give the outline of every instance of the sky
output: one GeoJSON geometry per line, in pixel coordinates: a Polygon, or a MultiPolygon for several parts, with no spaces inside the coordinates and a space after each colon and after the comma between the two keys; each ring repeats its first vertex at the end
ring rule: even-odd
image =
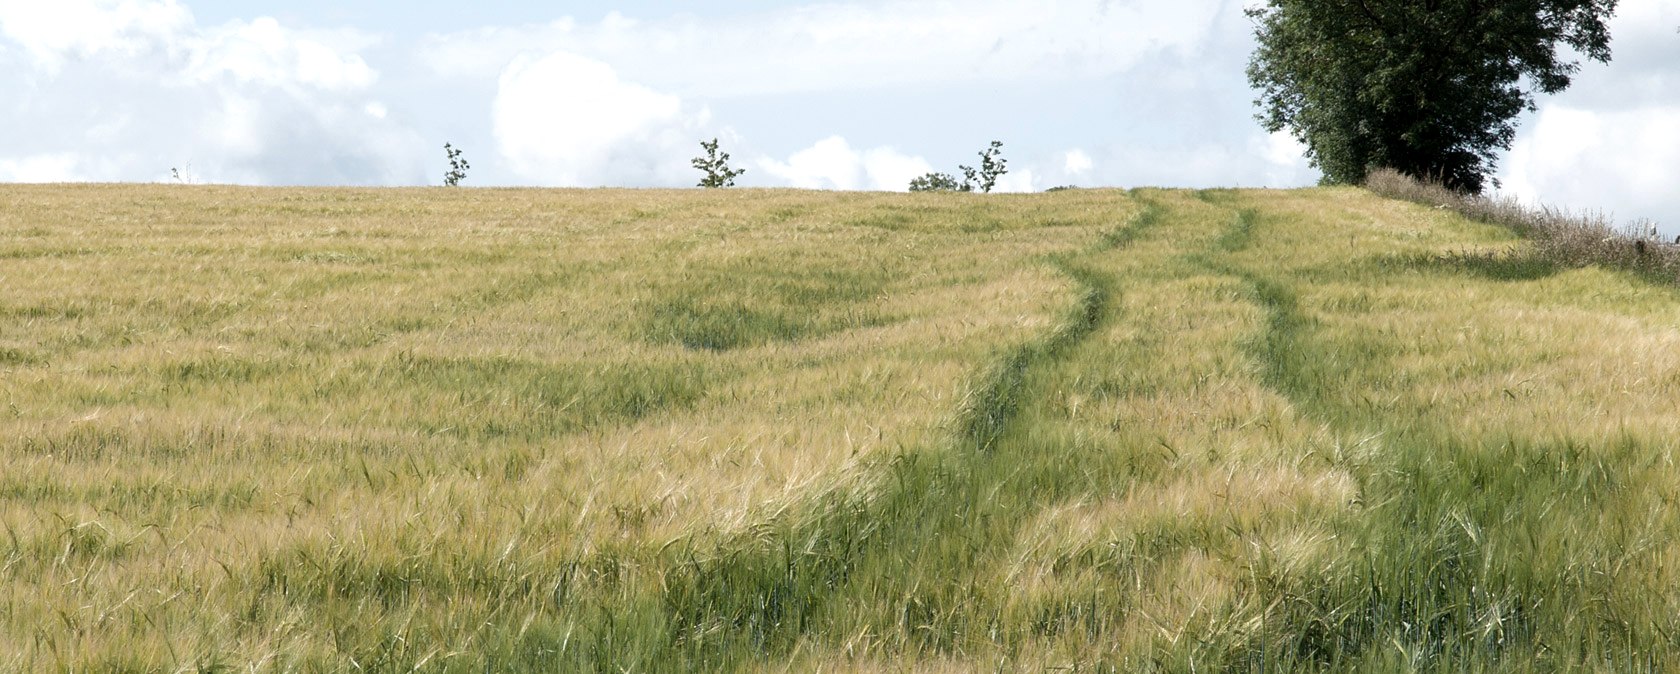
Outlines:
{"type": "MultiPolygon", "coordinates": [[[[852,190],[903,190],[916,175],[974,163],[989,141],[1000,140],[1010,167],[999,188],[1031,192],[1055,186],[1302,187],[1318,180],[1291,137],[1261,130],[1243,71],[1254,43],[1243,0],[759,0],[576,2],[498,1],[0,0],[0,182],[184,181],[239,184],[436,185],[447,169],[442,145],[452,142],[472,164],[464,185],[693,187],[700,140],[717,137],[743,175],[740,185],[852,190]]],[[[1584,64],[1574,87],[1527,113],[1498,173],[1503,192],[1527,201],[1608,214],[1619,222],[1656,221],[1672,236],[1680,227],[1680,0],[1623,0],[1612,26],[1614,62],[1584,64]]]]}

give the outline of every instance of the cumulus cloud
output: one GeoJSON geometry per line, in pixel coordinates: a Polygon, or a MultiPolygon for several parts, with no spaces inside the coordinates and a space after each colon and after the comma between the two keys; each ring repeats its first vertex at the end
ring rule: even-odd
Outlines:
{"type": "MultiPolygon", "coordinates": [[[[998,188],[1029,191],[1053,185],[1295,186],[1317,179],[1293,138],[1258,130],[1242,72],[1252,41],[1240,0],[1043,0],[847,0],[781,4],[769,10],[723,13],[698,5],[681,14],[639,20],[620,13],[430,35],[378,35],[256,16],[206,24],[186,7],[201,0],[0,0],[0,128],[13,130],[0,152],[0,180],[157,180],[188,164],[200,180],[251,183],[436,184],[444,139],[466,147],[474,165],[470,184],[690,186],[697,140],[720,135],[754,185],[900,190],[922,173],[974,162],[975,145],[992,137],[1007,141],[1011,172],[998,188]]],[[[1500,175],[1508,191],[1549,203],[1611,211],[1623,219],[1653,217],[1680,229],[1680,157],[1673,120],[1680,118],[1680,5],[1671,0],[1623,0],[1611,28],[1617,61],[1585,66],[1571,91],[1544,100],[1522,127],[1500,175]]],[[[330,15],[307,2],[286,15],[330,15]]]]}
{"type": "Polygon", "coordinates": [[[1680,206],[1674,186],[1680,185],[1680,76],[1673,67],[1680,59],[1680,37],[1674,33],[1680,22],[1680,4],[1662,0],[1624,0],[1610,26],[1615,59],[1610,65],[1586,64],[1569,91],[1540,101],[1537,112],[1526,120],[1501,167],[1501,191],[1526,201],[1564,207],[1574,210],[1604,212],[1625,223],[1638,219],[1658,220],[1666,234],[1680,233],[1680,206]]]}
{"type": "Polygon", "coordinates": [[[69,182],[87,174],[78,170],[78,159],[74,155],[62,153],[60,154],[38,155],[8,159],[0,159],[0,181],[13,182],[40,183],[69,182]]]}
{"type": "Polygon", "coordinates": [[[32,130],[1,150],[0,165],[16,180],[149,180],[167,177],[170,168],[192,163],[202,180],[259,183],[411,183],[421,180],[418,136],[369,113],[369,92],[379,75],[358,52],[378,39],[352,31],[319,31],[290,28],[269,17],[205,27],[177,0],[61,0],[50,3],[0,0],[0,83],[15,102],[0,112],[0,125],[32,130]]]}
{"type": "Polygon", "coordinates": [[[1662,220],[1668,231],[1680,230],[1680,210],[1672,200],[1680,178],[1680,104],[1613,111],[1589,111],[1553,104],[1542,109],[1525,134],[1515,143],[1505,165],[1502,191],[1527,201],[1606,211],[1622,220],[1648,218],[1662,220]]]}
{"type": "Polygon", "coordinates": [[[536,59],[521,57],[506,67],[501,75],[493,107],[493,126],[499,152],[512,172],[528,180],[544,185],[589,186],[634,183],[682,184],[692,169],[683,153],[706,118],[705,112],[687,112],[681,99],[623,79],[607,64],[565,52],[557,52],[536,59]]]}
{"type": "Polygon", "coordinates": [[[193,24],[190,12],[174,0],[55,0],[51,3],[32,0],[0,0],[0,34],[27,52],[35,66],[51,72],[59,70],[67,59],[89,58],[112,53],[133,57],[168,45],[159,44],[159,36],[175,36],[185,31],[193,24]]]}
{"type": "Polygon", "coordinates": [[[1064,154],[1063,168],[1067,175],[1075,177],[1088,173],[1093,167],[1093,162],[1090,156],[1083,149],[1073,149],[1064,154]]]}
{"type": "Polygon", "coordinates": [[[222,91],[203,113],[201,134],[185,149],[200,177],[207,181],[258,184],[414,184],[426,180],[420,173],[425,165],[432,165],[432,146],[414,131],[368,114],[364,107],[345,102],[257,94],[253,96],[222,91]]]}
{"type": "MultiPolygon", "coordinates": [[[[612,185],[692,185],[695,140],[720,135],[754,168],[748,183],[838,189],[904,189],[910,179],[934,169],[903,142],[946,156],[973,141],[968,131],[925,130],[903,138],[904,125],[844,125],[851,117],[824,116],[808,131],[835,135],[783,154],[767,138],[794,128],[788,120],[867,89],[933,85],[961,93],[1053,85],[1061,91],[1123,87],[1110,76],[1170,61],[1201,64],[1227,13],[1240,18],[1235,0],[1159,3],[1117,0],[1055,0],[1027,5],[1012,1],[860,0],[798,6],[722,18],[686,14],[643,22],[614,12],[597,21],[562,20],[524,27],[493,27],[419,39],[414,49],[388,50],[409,60],[381,64],[399,72],[386,79],[370,60],[384,38],[354,32],[307,29],[262,17],[204,26],[177,0],[68,0],[52,3],[0,2],[0,85],[22,94],[0,122],[44,131],[6,149],[10,174],[79,178],[155,179],[188,162],[203,180],[266,183],[426,183],[438,144],[405,125],[419,123],[469,148],[492,144],[495,153],[473,163],[475,184],[612,185]],[[736,138],[710,124],[709,110],[745,95],[757,96],[747,110],[733,109],[731,121],[758,118],[736,138]],[[428,105],[440,96],[460,105],[428,105]]],[[[1089,145],[1059,153],[1005,127],[996,132],[1023,153],[998,188],[1027,191],[1048,184],[1100,184],[1130,169],[1089,145]]],[[[976,122],[964,107],[935,110],[924,104],[919,113],[976,122]]],[[[877,117],[903,119],[884,95],[877,117]]],[[[807,131],[794,130],[778,142],[786,148],[807,131]]],[[[1088,105],[1065,111],[1076,122],[1088,105]]]]}
{"type": "MultiPolygon", "coordinates": [[[[993,191],[1008,193],[1038,192],[1055,185],[1114,186],[1218,187],[1222,186],[1287,187],[1313,183],[1317,176],[1301,155],[1301,145],[1285,133],[1269,135],[1256,131],[1245,146],[1207,142],[1188,147],[1132,144],[1113,144],[1097,150],[1076,149],[1044,155],[1009,156],[1008,173],[1000,177],[993,191]]],[[[834,135],[781,159],[760,156],[754,163],[760,181],[809,189],[905,191],[910,179],[937,170],[955,174],[955,170],[936,167],[920,156],[906,155],[889,146],[859,151],[844,138],[834,135]]]]}
{"type": "Polygon", "coordinates": [[[1030,167],[1022,168],[1010,169],[1008,173],[1000,177],[994,188],[995,192],[1016,193],[1039,192],[1040,186],[1038,177],[1034,169],[1030,167]]]}
{"type": "Polygon", "coordinates": [[[1265,163],[1251,166],[1249,170],[1262,179],[1261,186],[1287,186],[1300,184],[1311,175],[1310,161],[1306,158],[1307,146],[1287,131],[1280,131],[1250,138],[1250,153],[1263,159],[1265,163]]]}
{"type": "Polygon", "coordinates": [[[1145,186],[1202,188],[1207,187],[1292,187],[1313,183],[1318,176],[1298,154],[1291,155],[1284,140],[1257,132],[1245,145],[1207,142],[1185,145],[1118,143],[1091,150],[1093,168],[1077,175],[1066,171],[1065,156],[1058,156],[1057,161],[1045,163],[1022,163],[1023,169],[1035,171],[1034,186],[1039,188],[1065,184],[1126,187],[1145,186]]]}
{"type": "MultiPolygon", "coordinates": [[[[357,54],[344,52],[324,34],[289,30],[273,18],[261,17],[249,22],[237,21],[211,29],[199,31],[175,44],[187,53],[188,63],[181,74],[200,82],[212,82],[225,77],[240,82],[287,89],[306,87],[332,91],[362,90],[373,84],[378,74],[357,54]]],[[[348,40],[340,36],[340,41],[355,44],[370,41],[350,34],[348,40]]]]}
{"type": "Polygon", "coordinates": [[[568,18],[542,25],[480,29],[430,37],[419,51],[421,59],[441,75],[472,77],[495,71],[521,54],[562,50],[609,62],[628,77],[682,95],[728,96],[866,89],[931,83],[1095,78],[1134,66],[1150,55],[1165,50],[1189,50],[1205,41],[1216,16],[1228,9],[1223,2],[1117,2],[1110,0],[1048,0],[1026,4],[1015,0],[898,0],[804,5],[742,17],[714,18],[684,15],[644,23],[613,12],[594,24],[568,18]]]}
{"type": "Polygon", "coordinates": [[[905,191],[911,180],[934,170],[924,158],[902,154],[889,146],[860,151],[853,149],[844,138],[833,135],[793,154],[785,161],[762,157],[755,164],[766,174],[791,186],[810,189],[905,191]]]}

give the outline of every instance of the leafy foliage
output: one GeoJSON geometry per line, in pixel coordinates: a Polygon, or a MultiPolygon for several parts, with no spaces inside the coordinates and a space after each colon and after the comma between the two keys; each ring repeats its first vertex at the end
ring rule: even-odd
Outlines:
{"type": "Polygon", "coordinates": [[[959,169],[964,177],[960,183],[951,173],[931,172],[911,181],[908,190],[914,192],[937,191],[972,192],[978,190],[987,194],[995,188],[998,178],[1008,173],[1006,168],[1007,160],[1001,157],[1002,142],[993,140],[987,149],[979,153],[981,160],[979,169],[965,165],[959,165],[959,169]]]}
{"type": "Polygon", "coordinates": [[[705,188],[721,188],[734,186],[734,179],[745,173],[745,169],[732,169],[727,165],[731,155],[719,152],[719,141],[715,138],[710,141],[701,141],[701,145],[707,156],[693,158],[690,164],[705,174],[697,186],[705,188]]]}
{"type": "Polygon", "coordinates": [[[965,176],[963,184],[967,186],[974,186],[963,191],[971,191],[975,187],[985,193],[989,193],[995,187],[997,179],[1008,172],[1006,168],[1007,160],[1002,158],[1001,153],[1002,142],[993,140],[987,149],[979,153],[981,160],[981,165],[978,171],[971,167],[964,165],[958,167],[965,176]]]}
{"type": "Polygon", "coordinates": [[[909,185],[909,192],[940,192],[971,191],[970,187],[958,182],[956,178],[950,174],[938,172],[931,172],[911,181],[909,185]]]}
{"type": "Polygon", "coordinates": [[[466,172],[470,167],[469,163],[462,156],[462,151],[446,142],[444,146],[450,167],[444,178],[444,184],[451,187],[458,186],[461,180],[466,179],[466,172]]]}
{"type": "Polygon", "coordinates": [[[1600,63],[1610,61],[1608,22],[1618,0],[1337,0],[1272,0],[1247,12],[1256,22],[1257,49],[1247,70],[1250,83],[1260,91],[1258,120],[1270,131],[1288,130],[1307,145],[1309,157],[1328,183],[1360,183],[1373,167],[1389,167],[1413,176],[1433,178],[1456,190],[1479,193],[1489,182],[1499,150],[1508,149],[1515,135],[1514,118],[1533,107],[1533,91],[1550,94],[1566,89],[1580,65],[1557,52],[1561,45],[1600,63]]]}

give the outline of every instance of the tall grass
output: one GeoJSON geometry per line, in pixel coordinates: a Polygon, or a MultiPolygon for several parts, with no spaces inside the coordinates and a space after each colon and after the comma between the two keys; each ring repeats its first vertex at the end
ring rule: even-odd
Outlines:
{"type": "MultiPolygon", "coordinates": [[[[277,670],[496,668],[517,645],[529,666],[586,638],[538,639],[592,595],[628,606],[666,571],[664,552],[747,536],[824,493],[846,494],[872,482],[870,465],[955,438],[962,393],[995,354],[1032,340],[1058,318],[1072,283],[1043,257],[1089,246],[1132,206],[1100,193],[1045,209],[1003,199],[982,210],[962,199],[763,192],[693,193],[88,187],[10,187],[0,193],[0,254],[5,255],[0,482],[5,612],[0,613],[0,669],[164,669],[223,664],[277,670]]],[[[629,656],[643,636],[630,631],[599,653],[629,656]]]]}
{"type": "Polygon", "coordinates": [[[1485,254],[1466,258],[1465,262],[1525,267],[1557,266],[1566,268],[1599,265],[1632,271],[1663,282],[1680,283],[1680,242],[1671,243],[1655,237],[1648,231],[1649,223],[1637,222],[1621,230],[1604,214],[1574,213],[1548,206],[1529,206],[1512,197],[1497,197],[1459,193],[1436,183],[1420,180],[1390,169],[1371,172],[1365,186],[1376,194],[1450,210],[1470,219],[1506,227],[1530,240],[1532,244],[1523,248],[1521,261],[1503,260],[1485,254]]]}
{"type": "Polygon", "coordinates": [[[790,192],[377,191],[53,187],[0,189],[0,254],[10,255],[0,307],[0,501],[0,670],[497,671],[1665,671],[1680,666],[1680,517],[1671,402],[1680,392],[1674,289],[1602,265],[1526,264],[1537,252],[1507,228],[1353,189],[1068,191],[1035,196],[839,195],[790,192]]]}

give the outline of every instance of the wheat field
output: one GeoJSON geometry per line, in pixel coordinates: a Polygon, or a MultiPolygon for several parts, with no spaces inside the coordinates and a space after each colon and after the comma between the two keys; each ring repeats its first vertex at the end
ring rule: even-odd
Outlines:
{"type": "Polygon", "coordinates": [[[1680,433],[1680,292],[1623,271],[1514,263],[1528,244],[1506,230],[1348,187],[1290,191],[1072,190],[1043,195],[881,194],[743,190],[357,190],[125,185],[0,187],[0,671],[330,671],[641,671],[1666,671],[1680,666],[1680,473],[1673,456],[1680,433]]]}

